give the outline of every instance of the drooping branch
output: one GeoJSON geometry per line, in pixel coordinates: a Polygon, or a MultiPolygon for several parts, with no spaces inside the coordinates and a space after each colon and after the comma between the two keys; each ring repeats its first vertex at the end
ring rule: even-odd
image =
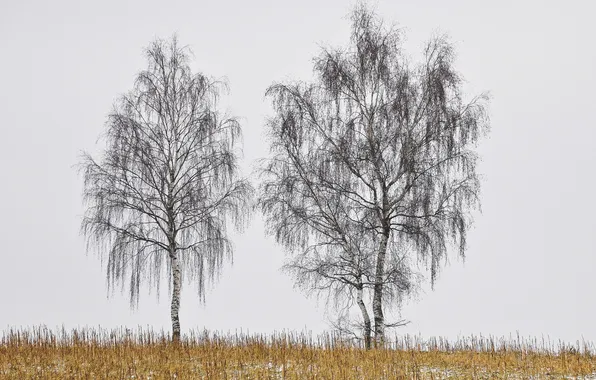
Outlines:
{"type": "Polygon", "coordinates": [[[347,48],[323,51],[314,60],[315,82],[274,83],[265,93],[273,103],[274,115],[267,123],[272,156],[262,166],[263,183],[259,200],[268,228],[278,242],[298,256],[289,266],[301,287],[332,292],[336,295],[361,287],[373,286],[374,292],[375,335],[384,335],[383,299],[399,300],[399,294],[406,295],[412,288],[407,286],[415,276],[409,260],[398,266],[401,257],[415,258],[428,264],[432,285],[450,248],[455,245],[462,258],[465,253],[466,234],[471,222],[470,212],[479,206],[480,183],[476,171],[475,143],[488,131],[485,94],[466,103],[462,101],[461,76],[453,67],[454,51],[445,36],[434,37],[426,46],[423,61],[415,66],[406,59],[401,44],[401,31],[384,26],[381,20],[363,4],[353,11],[351,43],[347,48]],[[360,258],[351,261],[344,257],[360,258]]]}
{"type": "Polygon", "coordinates": [[[204,300],[205,280],[214,281],[226,258],[231,260],[232,248],[226,233],[229,223],[240,229],[248,222],[252,185],[238,176],[237,150],[241,135],[240,125],[235,118],[224,117],[218,109],[218,100],[225,84],[191,71],[188,52],[175,38],[167,43],[158,39],[145,51],[149,67],[137,75],[132,91],[121,97],[108,117],[104,136],[105,150],[98,161],[84,153],[80,166],[84,179],[84,200],[87,207],[81,229],[88,240],[89,247],[95,248],[102,257],[108,253],[107,277],[109,286],[127,284],[130,289],[130,301],[133,306],[138,303],[140,288],[145,281],[159,290],[161,268],[165,264],[171,277],[170,259],[175,259],[176,268],[180,265],[181,277],[195,278],[200,297],[204,300]]]}

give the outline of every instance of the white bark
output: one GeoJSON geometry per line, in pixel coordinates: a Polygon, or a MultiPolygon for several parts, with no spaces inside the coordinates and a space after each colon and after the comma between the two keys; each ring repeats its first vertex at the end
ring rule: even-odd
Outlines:
{"type": "Polygon", "coordinates": [[[173,333],[172,338],[174,342],[179,342],[180,338],[180,330],[179,311],[180,303],[181,281],[181,276],[180,265],[178,257],[176,253],[170,255],[172,271],[173,288],[172,292],[171,309],[171,316],[173,333]]]}

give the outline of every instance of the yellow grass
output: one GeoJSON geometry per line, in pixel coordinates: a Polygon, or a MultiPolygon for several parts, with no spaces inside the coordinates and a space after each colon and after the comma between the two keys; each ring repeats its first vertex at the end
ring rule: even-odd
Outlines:
{"type": "Polygon", "coordinates": [[[11,330],[4,332],[0,345],[0,378],[5,379],[276,379],[517,379],[596,378],[596,360],[592,344],[571,346],[512,338],[508,339],[473,337],[450,343],[443,339],[424,340],[408,336],[395,339],[388,348],[365,351],[332,335],[323,335],[313,338],[306,334],[280,333],[269,336],[260,335],[192,333],[184,337],[180,345],[170,343],[167,334],[138,329],[134,333],[128,330],[112,331],[89,329],[53,332],[44,327],[25,330],[11,330]]]}

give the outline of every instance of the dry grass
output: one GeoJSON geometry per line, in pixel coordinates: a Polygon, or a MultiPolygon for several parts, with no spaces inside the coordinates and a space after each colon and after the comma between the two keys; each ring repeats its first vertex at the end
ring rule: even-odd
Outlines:
{"type": "Polygon", "coordinates": [[[128,330],[114,331],[84,329],[67,332],[63,329],[55,333],[43,327],[27,330],[12,330],[5,332],[0,343],[0,378],[15,379],[264,379],[517,379],[596,378],[596,360],[592,344],[570,346],[527,340],[474,337],[451,343],[441,338],[423,341],[419,338],[407,336],[395,340],[389,348],[366,351],[347,343],[332,335],[325,335],[314,338],[305,334],[276,334],[272,336],[237,334],[220,335],[204,333],[186,335],[180,345],[170,343],[166,334],[139,329],[133,333],[128,330]]]}

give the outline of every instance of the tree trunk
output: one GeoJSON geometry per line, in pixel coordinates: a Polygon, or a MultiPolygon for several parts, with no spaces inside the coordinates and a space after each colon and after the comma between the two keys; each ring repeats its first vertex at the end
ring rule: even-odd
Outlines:
{"type": "Polygon", "coordinates": [[[361,287],[357,289],[357,303],[362,313],[364,324],[364,329],[363,333],[364,337],[365,347],[366,350],[370,350],[372,345],[371,342],[371,321],[365,305],[363,299],[363,288],[361,287]]]}
{"type": "Polygon", "coordinates": [[[180,340],[180,331],[179,312],[180,302],[181,280],[181,276],[180,265],[178,257],[176,252],[170,254],[172,272],[173,280],[173,287],[171,305],[171,316],[173,333],[172,334],[172,339],[174,343],[178,343],[180,340]]]}
{"type": "Polygon", "coordinates": [[[382,302],[384,275],[385,268],[384,267],[389,236],[389,230],[384,231],[377,256],[373,302],[373,310],[375,326],[375,346],[383,346],[385,339],[385,324],[382,306],[382,302]]]}

